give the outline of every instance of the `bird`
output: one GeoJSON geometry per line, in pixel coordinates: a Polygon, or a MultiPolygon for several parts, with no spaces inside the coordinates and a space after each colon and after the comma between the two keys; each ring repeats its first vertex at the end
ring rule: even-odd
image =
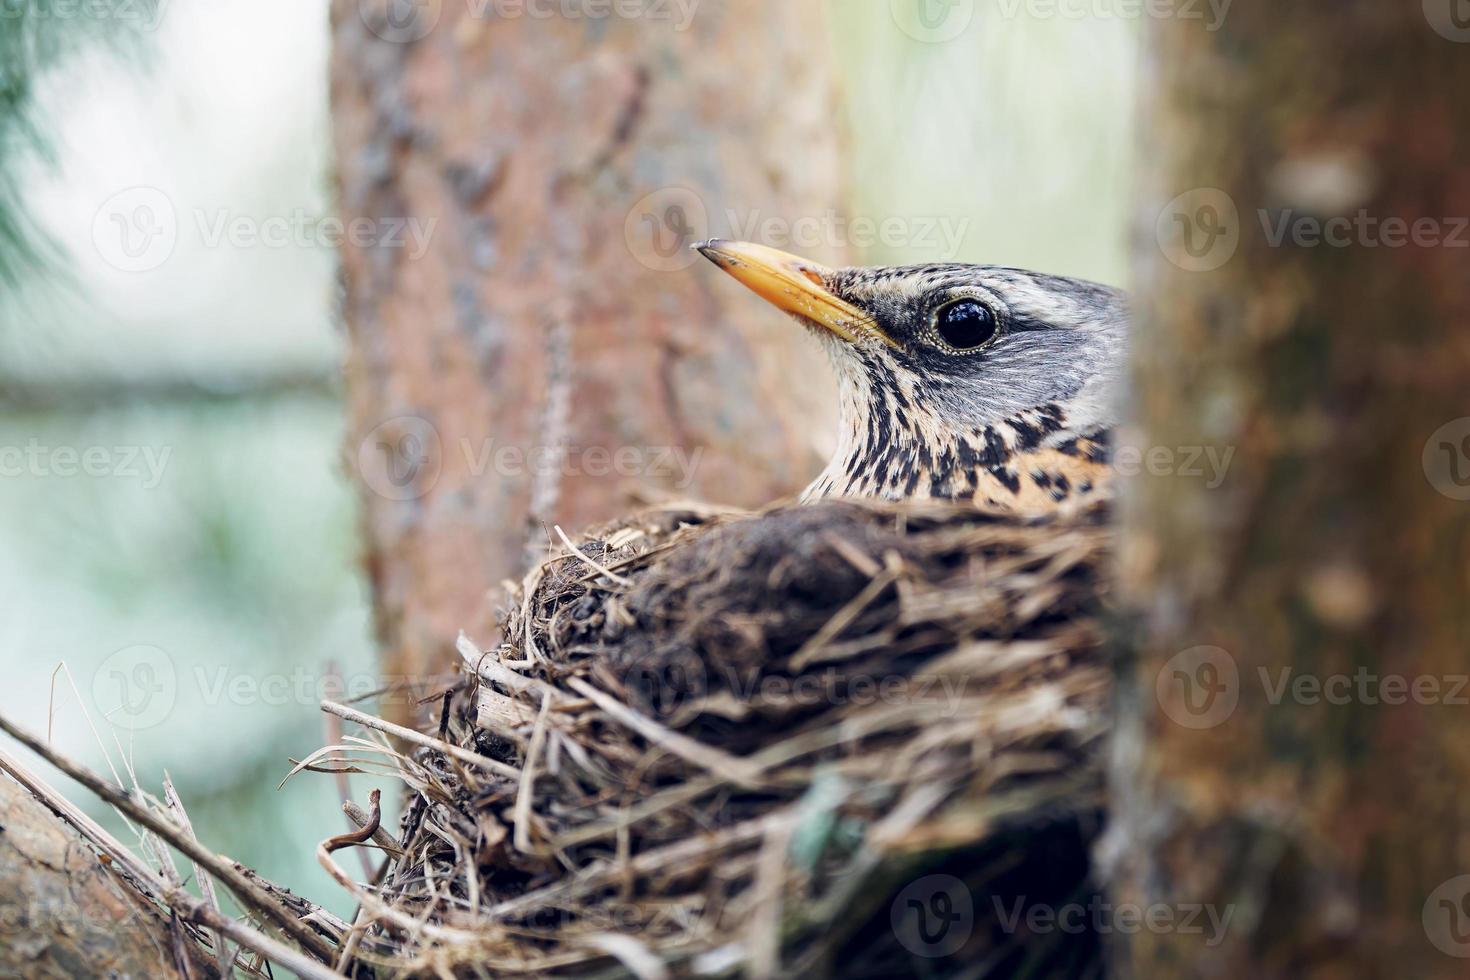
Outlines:
{"type": "Polygon", "coordinates": [[[1027,516],[1047,515],[1111,496],[1112,433],[1118,421],[1126,367],[1129,314],[1126,293],[1102,284],[1001,266],[952,263],[901,266],[830,268],[762,244],[712,239],[692,246],[726,273],[810,329],[829,355],[838,379],[839,434],[832,460],[800,497],[805,502],[834,498],[966,500],[987,508],[1027,516]]]}

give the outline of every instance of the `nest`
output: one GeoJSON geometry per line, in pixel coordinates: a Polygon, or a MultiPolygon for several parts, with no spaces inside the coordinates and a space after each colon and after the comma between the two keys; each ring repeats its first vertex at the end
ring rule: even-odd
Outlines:
{"type": "Polygon", "coordinates": [[[462,636],[466,681],[445,696],[434,740],[394,761],[411,797],[385,873],[372,889],[352,886],[365,906],[352,942],[360,973],[483,976],[1085,976],[1098,965],[1097,936],[1058,929],[1029,931],[1026,908],[1089,901],[1089,851],[1102,811],[1101,745],[1110,690],[1100,613],[1109,536],[1100,510],[1040,523],[948,505],[829,503],[746,515],[689,507],[660,509],[597,531],[546,559],[513,594],[499,645],[484,651],[462,636]]]}

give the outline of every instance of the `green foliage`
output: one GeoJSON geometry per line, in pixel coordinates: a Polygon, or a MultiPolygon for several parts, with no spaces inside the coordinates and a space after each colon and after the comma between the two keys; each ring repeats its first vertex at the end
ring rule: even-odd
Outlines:
{"type": "Polygon", "coordinates": [[[38,152],[49,158],[43,123],[36,118],[33,99],[38,81],[44,73],[62,63],[67,56],[91,45],[105,45],[120,53],[135,56],[143,51],[141,40],[157,23],[168,0],[0,0],[0,282],[14,287],[25,272],[35,271],[56,259],[53,246],[28,217],[16,165],[23,152],[38,152]]]}

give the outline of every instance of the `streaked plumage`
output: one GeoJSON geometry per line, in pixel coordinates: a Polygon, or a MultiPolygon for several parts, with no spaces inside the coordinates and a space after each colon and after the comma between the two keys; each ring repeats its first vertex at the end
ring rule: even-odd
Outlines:
{"type": "Polygon", "coordinates": [[[1000,267],[956,264],[830,270],[763,246],[710,241],[700,249],[726,271],[810,327],[827,350],[837,371],[841,405],[840,443],[828,467],[805,492],[808,499],[838,496],[963,498],[1021,513],[1041,513],[1107,492],[1110,473],[1110,436],[1126,353],[1128,318],[1125,297],[1118,290],[1088,282],[1000,267]],[[946,334],[965,343],[986,336],[978,345],[961,348],[946,341],[946,334]]]}

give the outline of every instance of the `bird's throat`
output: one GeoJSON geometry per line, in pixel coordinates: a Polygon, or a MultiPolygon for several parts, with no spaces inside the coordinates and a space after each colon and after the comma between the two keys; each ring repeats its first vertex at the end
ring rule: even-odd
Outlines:
{"type": "Polygon", "coordinates": [[[840,445],[825,471],[808,488],[803,499],[834,497],[959,499],[1027,515],[1049,513],[1076,501],[1108,493],[1112,471],[1109,434],[1105,431],[1072,431],[1065,406],[1054,403],[976,428],[957,428],[897,390],[879,397],[844,383],[840,445]]]}

